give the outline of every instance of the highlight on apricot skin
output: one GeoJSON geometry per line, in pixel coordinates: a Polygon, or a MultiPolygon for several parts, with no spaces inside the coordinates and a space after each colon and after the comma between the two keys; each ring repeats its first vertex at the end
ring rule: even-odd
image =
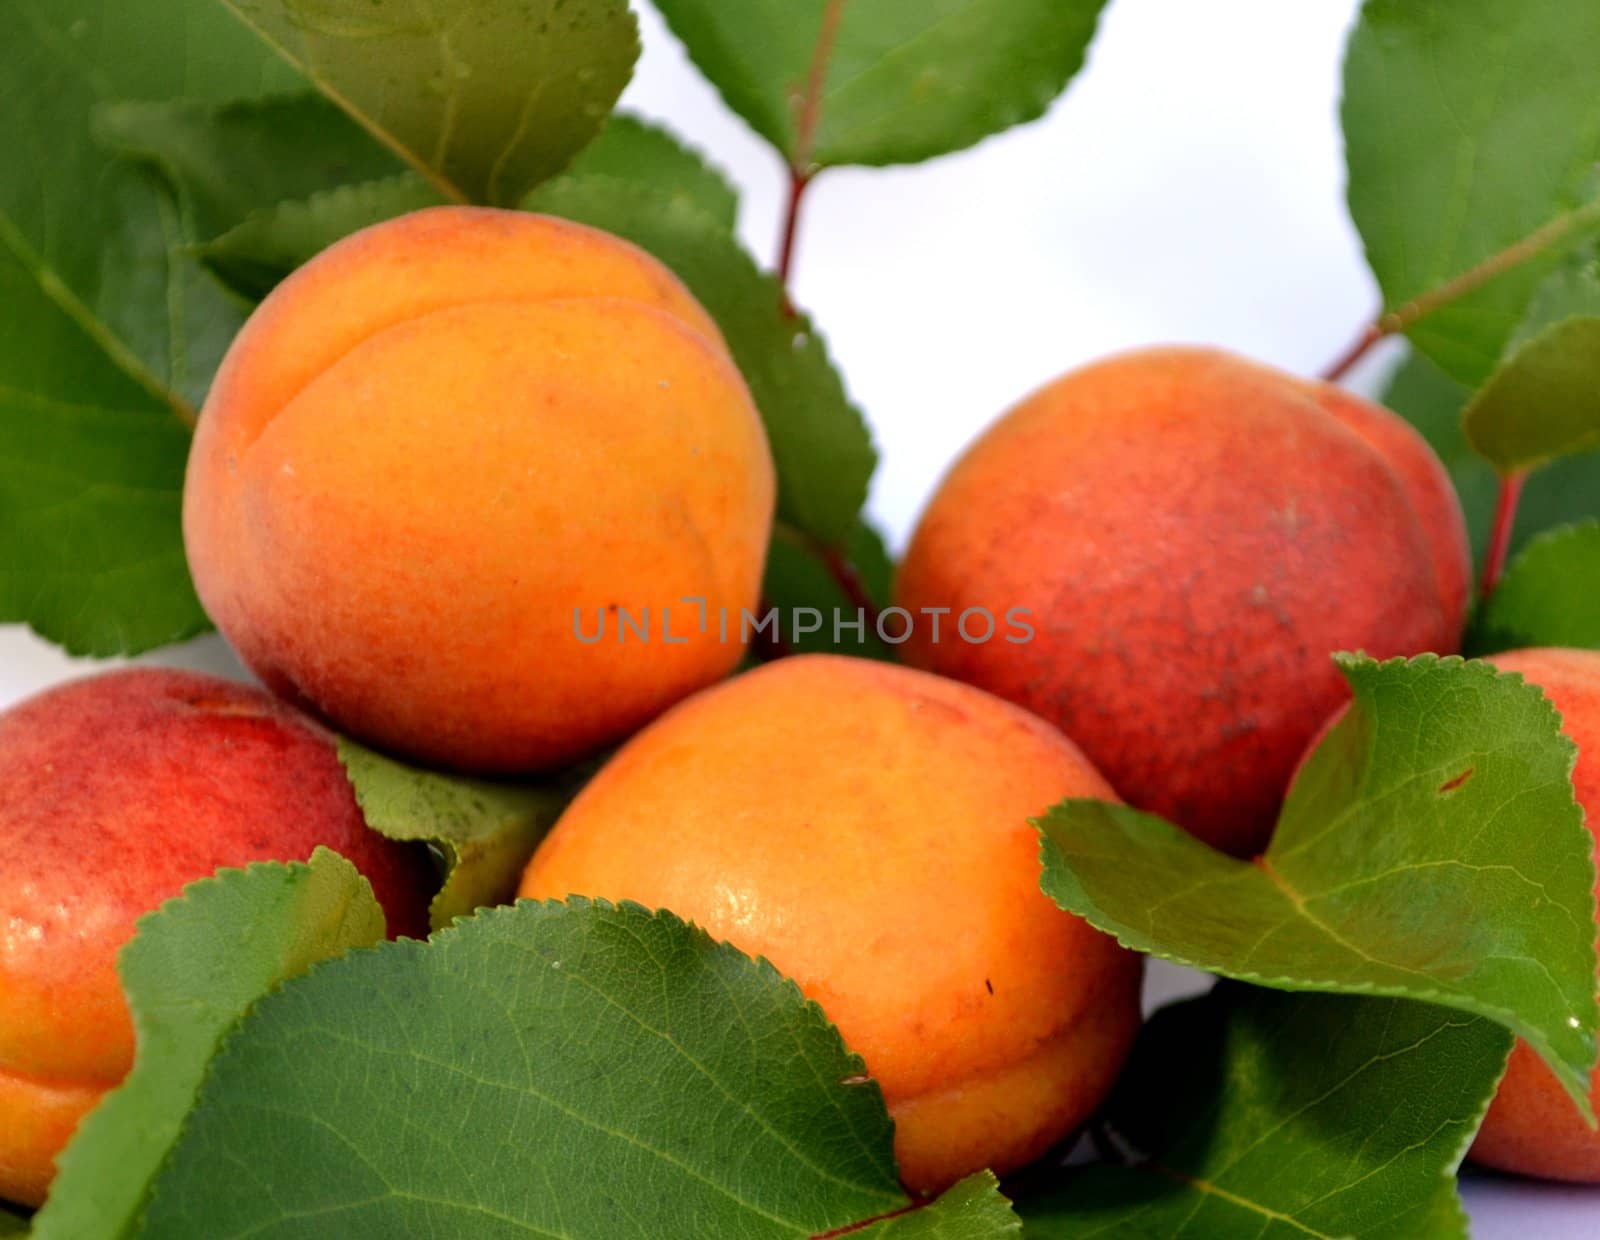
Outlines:
{"type": "Polygon", "coordinates": [[[1036,394],[996,422],[949,472],[921,519],[899,573],[895,602],[911,611],[1028,608],[1036,636],[1022,644],[931,639],[931,625],[918,625],[903,650],[910,663],[981,687],[1042,715],[1073,738],[1128,802],[1173,820],[1220,849],[1246,856],[1265,846],[1294,766],[1310,738],[1348,692],[1330,654],[1355,649],[1376,657],[1457,650],[1469,595],[1470,567],[1464,520],[1447,474],[1419,435],[1391,412],[1347,394],[1212,350],[1169,347],[1130,353],[1077,370],[1036,394]]]}
{"type": "MultiPolygon", "coordinates": [[[[1468,1155],[1478,1165],[1529,1176],[1585,1183],[1600,1183],[1600,1132],[1590,1129],[1553,1073],[1527,1045],[1519,1040],[1511,1055],[1509,1066],[1468,1155]]],[[[1490,661],[1502,672],[1516,672],[1543,690],[1562,717],[1564,731],[1579,749],[1573,784],[1589,830],[1596,835],[1596,854],[1600,859],[1600,651],[1543,648],[1493,655],[1490,661]]],[[[1600,1114],[1600,1070],[1598,1066],[1591,1077],[1590,1102],[1600,1114]]]]}
{"type": "Polygon", "coordinates": [[[529,863],[519,894],[542,899],[579,895],[665,907],[750,954],[764,956],[819,1003],[880,1086],[896,1125],[895,1149],[903,1180],[917,1192],[933,1192],[984,1166],[1003,1174],[1033,1160],[1085,1122],[1111,1088],[1139,1025],[1140,959],[1045,898],[1039,887],[1039,840],[1028,819],[1067,796],[1110,797],[1110,789],[1072,743],[1043,721],[976,689],[914,670],[834,656],[803,656],[775,662],[690,698],[624,745],[575,801],[529,863]]]}
{"type": "Polygon", "coordinates": [[[440,207],[379,225],[338,243],[287,279],[252,315],[225,359],[202,414],[189,462],[184,501],[185,541],[198,593],[215,623],[267,686],[365,740],[434,766],[504,773],[559,767],[624,737],[683,696],[728,674],[743,650],[697,616],[755,607],[774,505],[774,470],[760,418],[712,320],[662,264],[618,238],[568,222],[519,212],[440,207]],[[637,625],[620,641],[623,612],[637,625]]]}
{"type": "Polygon", "coordinates": [[[260,690],[182,671],[120,671],[63,685],[0,713],[0,981],[0,1197],[38,1206],[54,1174],[53,1161],[82,1118],[131,1067],[135,1038],[114,963],[138,918],[221,866],[308,858],[320,843],[349,858],[373,884],[393,934],[426,935],[431,876],[423,857],[368,830],[328,735],[260,690]]]}

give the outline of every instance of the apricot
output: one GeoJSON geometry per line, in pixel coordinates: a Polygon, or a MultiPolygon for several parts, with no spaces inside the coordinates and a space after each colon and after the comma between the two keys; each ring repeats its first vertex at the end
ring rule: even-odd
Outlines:
{"type": "Polygon", "coordinates": [[[366,741],[432,765],[505,773],[560,766],[626,736],[679,698],[728,674],[743,653],[737,639],[722,640],[716,612],[755,606],[774,506],[774,471],[759,414],[712,321],[665,266],[618,238],[555,218],[488,209],[436,208],[373,227],[336,244],[291,276],[256,311],[229,350],[204,408],[190,457],[184,496],[185,541],[198,593],[215,624],[268,687],[366,741]]]}
{"type": "Polygon", "coordinates": [[[344,854],[369,878],[395,934],[425,935],[430,875],[425,858],[368,830],[327,734],[258,689],[185,672],[135,669],[57,686],[0,714],[0,998],[0,1196],[36,1207],[46,1196],[55,1158],[81,1119],[127,1072],[134,1056],[134,1034],[114,963],[139,918],[219,867],[308,858],[319,843],[344,854]]]}
{"type": "Polygon", "coordinates": [[[917,1192],[932,1192],[986,1165],[1003,1173],[1033,1160],[1090,1116],[1114,1082],[1139,1023],[1140,959],[1052,903],[1039,889],[1038,837],[1027,819],[1067,796],[1110,797],[1110,789],[1069,740],[1043,721],[978,690],[914,670],[820,654],[784,659],[690,698],[625,744],[569,808],[527,867],[519,894],[542,899],[578,895],[666,907],[752,955],[765,956],[822,1007],[880,1085],[896,1125],[895,1148],[903,1180],[917,1192]]]}
{"type": "MultiPolygon", "coordinates": [[[[1468,1156],[1480,1165],[1520,1174],[1560,1180],[1600,1183],[1600,1133],[1589,1128],[1552,1072],[1526,1044],[1519,1041],[1512,1052],[1510,1063],[1468,1156]]],[[[1584,807],[1586,825],[1596,837],[1596,856],[1600,860],[1600,652],[1545,648],[1494,655],[1491,661],[1503,672],[1517,672],[1544,691],[1563,718],[1563,730],[1580,750],[1573,779],[1577,800],[1584,807]]],[[[1598,1067],[1591,1077],[1590,1102],[1600,1114],[1600,1071],[1598,1067]]]]}
{"type": "Polygon", "coordinates": [[[1395,415],[1325,384],[1308,382],[1211,349],[1167,348],[1121,355],[1069,374],[1008,413],[975,442],[942,482],[915,532],[896,584],[897,603],[917,616],[924,608],[950,608],[935,641],[931,623],[919,617],[903,650],[910,663],[978,686],[1040,714],[1071,736],[1129,803],[1165,816],[1230,854],[1249,855],[1266,844],[1292,770],[1307,743],[1348,691],[1329,654],[1360,649],[1376,657],[1457,650],[1469,595],[1470,563],[1464,520],[1448,477],[1421,437],[1395,415]],[[1032,640],[964,641],[955,622],[971,608],[1000,617],[1018,607],[1027,611],[1032,640]]]}

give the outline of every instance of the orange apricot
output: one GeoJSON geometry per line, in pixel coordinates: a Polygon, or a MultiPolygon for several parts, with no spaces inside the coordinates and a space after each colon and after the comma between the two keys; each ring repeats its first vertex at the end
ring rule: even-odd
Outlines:
{"type": "Polygon", "coordinates": [[[1112,1085],[1139,1025],[1140,959],[1054,904],[1039,889],[1038,836],[1027,820],[1066,796],[1110,797],[1110,789],[1070,741],[1045,722],[978,690],[910,669],[832,656],[805,656],[771,664],[686,700],[626,744],[575,801],[529,863],[520,894],[553,899],[573,894],[668,908],[750,954],[765,956],[823,1008],[878,1082],[896,1123],[895,1149],[904,1181],[917,1192],[932,1192],[981,1167],[1007,1172],[1036,1158],[1090,1117],[1112,1085]]]}
{"type": "Polygon", "coordinates": [[[561,766],[622,738],[683,696],[728,674],[743,651],[699,616],[755,606],[774,504],[774,472],[761,420],[714,324],[668,269],[612,235],[550,217],[480,208],[437,208],[378,225],[337,243],[286,280],[251,317],[225,359],[203,411],[190,458],[184,497],[185,542],[199,595],[217,626],[268,687],[365,740],[433,765],[492,773],[561,766]]]}

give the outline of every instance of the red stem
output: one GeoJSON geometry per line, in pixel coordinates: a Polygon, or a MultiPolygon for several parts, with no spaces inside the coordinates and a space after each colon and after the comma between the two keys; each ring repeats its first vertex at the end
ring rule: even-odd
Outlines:
{"type": "MultiPolygon", "coordinates": [[[[823,96],[829,65],[837,43],[846,0],[826,0],[811,58],[803,93],[796,102],[794,136],[789,163],[790,191],[785,220],[779,266],[779,274],[787,294],[792,276],[802,200],[816,171],[813,159],[815,141],[821,119],[823,96]]],[[[791,313],[793,304],[786,301],[791,313]]]]}
{"type": "Polygon", "coordinates": [[[830,574],[850,603],[864,613],[867,626],[876,633],[880,619],[880,612],[858,568],[843,551],[831,547],[823,549],[823,560],[830,574]]]}
{"type": "Polygon", "coordinates": [[[860,1232],[879,1223],[899,1218],[926,1207],[934,1198],[925,1198],[917,1200],[897,1209],[832,1230],[814,1235],[810,1240],[833,1240],[860,1232]]]}
{"type": "MultiPolygon", "coordinates": [[[[792,655],[793,651],[782,635],[782,623],[781,617],[775,631],[769,634],[763,629],[757,629],[754,634],[755,642],[752,652],[756,658],[762,662],[772,662],[792,655]]],[[[758,603],[759,614],[764,618],[773,609],[769,599],[763,595],[758,603]]]]}
{"type": "MultiPolygon", "coordinates": [[[[783,313],[792,319],[798,314],[792,291],[803,207],[808,191],[819,169],[813,164],[812,155],[821,114],[823,93],[828,67],[836,45],[846,0],[826,0],[803,94],[799,100],[795,118],[795,138],[789,168],[789,190],[782,226],[777,272],[783,289],[783,313]]],[[[857,568],[841,548],[813,545],[833,579],[853,606],[858,607],[876,630],[880,614],[857,568]]],[[[773,658],[789,653],[779,640],[779,651],[773,658]]]]}
{"type": "Polygon", "coordinates": [[[1383,337],[1403,332],[1441,307],[1477,290],[1501,275],[1569,238],[1600,223],[1600,198],[1596,198],[1551,220],[1505,248],[1393,310],[1382,313],[1347,352],[1323,373],[1324,380],[1333,381],[1341,377],[1383,337]]]}
{"type": "Polygon", "coordinates": [[[1366,328],[1347,350],[1324,370],[1321,375],[1323,381],[1331,383],[1339,381],[1383,339],[1386,333],[1375,323],[1366,328]]]}
{"type": "Polygon", "coordinates": [[[790,188],[782,229],[778,273],[785,295],[785,313],[792,317],[796,312],[790,291],[795,266],[800,222],[804,198],[813,178],[813,173],[790,169],[790,188]]]}
{"type": "Polygon", "coordinates": [[[1527,476],[1526,471],[1503,475],[1480,584],[1481,598],[1485,601],[1492,595],[1502,575],[1507,561],[1519,503],[1527,476]]]}

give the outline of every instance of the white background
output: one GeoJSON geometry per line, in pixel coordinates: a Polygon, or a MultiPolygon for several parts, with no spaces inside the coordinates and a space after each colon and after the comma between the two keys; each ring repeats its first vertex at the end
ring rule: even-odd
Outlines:
{"type": "MultiPolygon", "coordinates": [[[[1344,207],[1342,154],[1336,114],[1340,57],[1355,0],[1112,0],[1085,71],[1047,119],[930,165],[883,171],[835,170],[811,192],[799,258],[796,298],[815,315],[871,424],[882,456],[871,508],[898,548],[942,471],[975,433],[1013,401],[1059,373],[1110,351],[1161,342],[1208,342],[1302,373],[1315,373],[1344,348],[1377,306],[1378,295],[1344,207]]],[[[743,235],[763,261],[773,257],[784,176],[775,156],[724,108],[651,13],[644,13],[646,54],[625,105],[669,122],[719,162],[744,190],[743,235]]],[[[1478,1237],[1590,1238],[1600,1233],[1600,1192],[1471,1176],[1463,1185],[1478,1237]]],[[[20,629],[0,627],[0,706],[82,669],[20,629]]],[[[213,637],[155,659],[242,675],[213,637]]],[[[1170,994],[1188,983],[1176,970],[1156,969],[1153,989],[1170,994]]]]}

